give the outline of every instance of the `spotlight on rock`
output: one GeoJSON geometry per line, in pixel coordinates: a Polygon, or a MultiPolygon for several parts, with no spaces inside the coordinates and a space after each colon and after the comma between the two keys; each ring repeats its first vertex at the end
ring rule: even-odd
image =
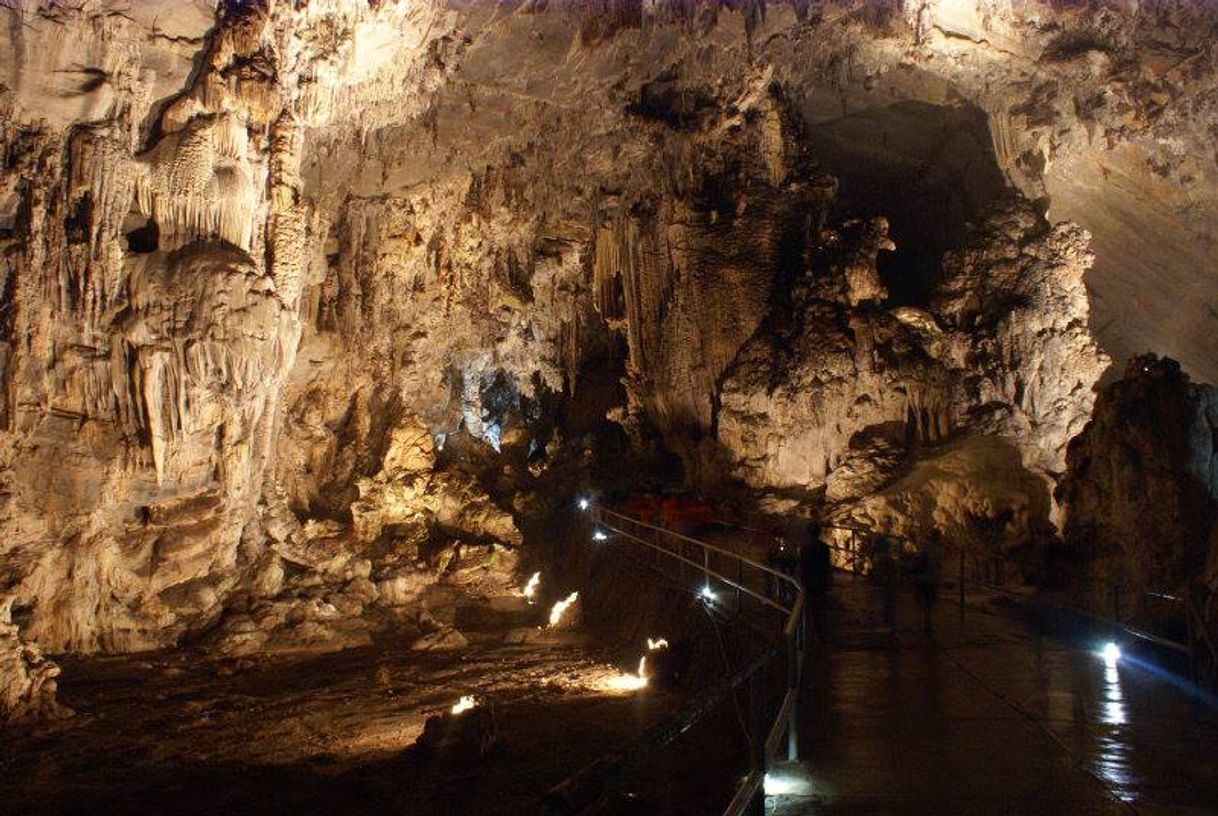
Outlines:
{"type": "Polygon", "coordinates": [[[521,594],[530,604],[534,603],[536,597],[536,593],[540,583],[540,572],[535,572],[530,578],[523,589],[521,594]]]}
{"type": "Polygon", "coordinates": [[[553,628],[560,625],[567,611],[578,599],[578,592],[572,592],[569,596],[555,603],[552,608],[549,617],[549,626],[553,628]]]}
{"type": "Polygon", "coordinates": [[[708,584],[701,589],[699,594],[702,599],[708,604],[714,603],[717,599],[717,595],[708,584]]]}
{"type": "Polygon", "coordinates": [[[602,530],[599,529],[593,532],[592,537],[593,541],[599,542],[603,542],[607,540],[609,536],[602,530]]]}
{"type": "Polygon", "coordinates": [[[579,498],[577,503],[578,507],[581,511],[587,511],[590,507],[590,503],[589,499],[585,497],[579,498]]]}
{"type": "Polygon", "coordinates": [[[467,695],[460,697],[458,702],[452,706],[450,710],[452,715],[459,715],[477,706],[477,701],[473,696],[467,695]]]}

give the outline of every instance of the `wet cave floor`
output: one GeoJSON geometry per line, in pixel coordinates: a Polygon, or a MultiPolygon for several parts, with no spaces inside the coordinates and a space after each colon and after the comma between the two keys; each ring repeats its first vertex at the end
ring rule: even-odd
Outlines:
{"type": "Polygon", "coordinates": [[[1048,621],[1008,595],[978,590],[968,594],[962,616],[955,586],[946,587],[934,612],[934,632],[923,633],[922,615],[909,592],[899,597],[896,639],[882,622],[880,592],[866,580],[841,577],[833,590],[831,648],[818,648],[810,655],[801,720],[803,765],[774,775],[791,784],[790,794],[767,797],[770,816],[806,816],[810,814],[1174,814],[1218,814],[1218,701],[1165,669],[1163,658],[1122,640],[1125,653],[1118,661],[1104,660],[1100,650],[1111,634],[1048,621]]]}

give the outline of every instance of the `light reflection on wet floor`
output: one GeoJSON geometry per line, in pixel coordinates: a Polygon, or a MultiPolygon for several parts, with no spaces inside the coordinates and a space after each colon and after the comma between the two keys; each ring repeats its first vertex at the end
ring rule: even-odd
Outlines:
{"type": "Polygon", "coordinates": [[[1110,785],[1111,789],[1122,801],[1133,802],[1136,798],[1131,789],[1130,769],[1122,732],[1127,723],[1126,712],[1122,693],[1118,659],[1105,659],[1100,725],[1104,726],[1097,740],[1097,750],[1094,766],[1096,772],[1110,785]]]}
{"type": "MultiPolygon", "coordinates": [[[[873,601],[866,586],[846,581],[836,590],[843,605],[837,648],[812,659],[803,727],[808,756],[805,797],[771,797],[769,812],[786,816],[826,813],[1127,813],[1131,812],[1218,813],[1218,710],[1163,679],[1162,672],[1132,657],[1109,662],[1098,652],[1038,634],[1006,612],[970,610],[962,625],[953,609],[940,606],[936,639],[930,642],[913,630],[903,631],[900,647],[889,647],[880,633],[863,630],[859,624],[873,601]]],[[[914,621],[912,608],[903,610],[904,620],[914,621]]]]}

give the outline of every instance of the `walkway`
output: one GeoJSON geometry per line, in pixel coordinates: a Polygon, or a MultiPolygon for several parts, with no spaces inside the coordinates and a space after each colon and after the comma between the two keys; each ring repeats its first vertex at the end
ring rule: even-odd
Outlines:
{"type": "Polygon", "coordinates": [[[787,785],[798,795],[769,796],[766,813],[787,816],[811,814],[1017,814],[1218,813],[1218,711],[1181,691],[1149,665],[1127,656],[1113,667],[1084,645],[1040,636],[1007,605],[971,606],[962,624],[953,598],[939,602],[934,640],[923,637],[911,598],[902,598],[900,643],[892,645],[886,631],[875,628],[873,588],[863,580],[840,575],[835,590],[837,644],[811,654],[806,665],[807,692],[801,726],[806,773],[773,772],[769,789],[787,785]]]}

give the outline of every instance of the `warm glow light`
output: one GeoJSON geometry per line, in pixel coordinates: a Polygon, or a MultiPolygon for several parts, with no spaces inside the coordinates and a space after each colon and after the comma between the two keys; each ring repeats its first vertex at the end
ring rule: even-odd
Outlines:
{"type": "Polygon", "coordinates": [[[474,696],[466,695],[460,698],[458,702],[451,707],[451,714],[458,715],[473,708],[478,704],[474,696]]]}
{"type": "MultiPolygon", "coordinates": [[[[647,671],[647,654],[640,657],[636,674],[618,674],[605,679],[601,685],[605,690],[619,692],[639,690],[648,686],[649,682],[647,671]]],[[[648,638],[647,643],[648,652],[669,647],[665,638],[654,639],[648,638]]]]}
{"type": "Polygon", "coordinates": [[[771,796],[780,795],[809,795],[810,787],[809,781],[791,773],[774,772],[764,774],[764,793],[771,796]]]}
{"type": "Polygon", "coordinates": [[[1101,654],[1105,661],[1110,665],[1115,665],[1121,658],[1122,654],[1118,645],[1114,642],[1109,641],[1104,646],[1101,654]]]}
{"type": "MultiPolygon", "coordinates": [[[[621,674],[606,678],[602,684],[605,691],[614,692],[636,692],[642,688],[646,688],[651,679],[647,675],[647,655],[645,654],[638,659],[638,671],[632,675],[621,674]]],[[[655,650],[669,648],[669,643],[661,636],[660,638],[647,638],[647,652],[655,652],[655,650]]]]}
{"type": "Polygon", "coordinates": [[[592,537],[594,541],[601,542],[608,540],[608,535],[603,531],[598,529],[593,533],[592,537]]]}
{"type": "Polygon", "coordinates": [[[646,678],[641,676],[624,673],[607,678],[603,681],[602,686],[606,691],[622,692],[639,690],[647,686],[648,682],[646,678]]]}
{"type": "Polygon", "coordinates": [[[555,603],[552,608],[549,617],[549,625],[553,627],[558,625],[568,609],[578,598],[578,592],[572,592],[568,597],[555,603]]]}
{"type": "Polygon", "coordinates": [[[530,604],[534,603],[537,590],[540,583],[540,572],[535,572],[529,579],[522,591],[522,596],[526,598],[530,604]]]}

